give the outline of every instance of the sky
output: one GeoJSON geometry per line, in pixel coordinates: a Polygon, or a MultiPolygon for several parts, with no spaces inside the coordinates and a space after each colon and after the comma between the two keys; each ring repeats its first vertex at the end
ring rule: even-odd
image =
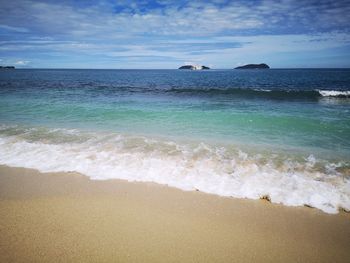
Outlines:
{"type": "Polygon", "coordinates": [[[267,63],[273,68],[325,68],[350,67],[350,0],[283,0],[279,1],[267,0],[260,1],[251,0],[179,1],[163,0],[154,1],[100,0],[91,1],[45,0],[0,0],[0,65],[13,65],[17,67],[42,68],[64,68],[171,69],[186,64],[206,65],[218,69],[226,69],[249,63],[267,63]]]}

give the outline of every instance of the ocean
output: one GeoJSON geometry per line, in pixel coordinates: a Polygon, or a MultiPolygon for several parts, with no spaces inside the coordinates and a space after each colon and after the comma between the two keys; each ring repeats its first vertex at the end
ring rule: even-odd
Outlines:
{"type": "Polygon", "coordinates": [[[187,190],[195,190],[227,197],[257,199],[262,198],[289,206],[308,206],[317,208],[329,213],[336,213],[340,210],[350,211],[350,69],[281,69],[259,70],[213,70],[199,71],[177,70],[95,70],[61,69],[17,69],[0,71],[0,164],[17,167],[33,168],[43,172],[79,172],[94,180],[121,179],[130,181],[153,182],[187,190]]]}

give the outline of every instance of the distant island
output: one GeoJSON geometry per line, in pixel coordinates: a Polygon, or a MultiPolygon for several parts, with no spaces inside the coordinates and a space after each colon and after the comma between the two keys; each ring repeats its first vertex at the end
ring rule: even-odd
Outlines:
{"type": "Polygon", "coordinates": [[[234,69],[267,69],[271,68],[266,64],[264,63],[260,64],[249,64],[242,66],[237,67],[234,69]]]}
{"type": "Polygon", "coordinates": [[[15,69],[15,67],[13,66],[0,66],[0,69],[15,69]]]}
{"type": "Polygon", "coordinates": [[[185,65],[178,68],[180,69],[195,70],[206,70],[210,69],[209,67],[205,66],[189,65],[185,65]]]}

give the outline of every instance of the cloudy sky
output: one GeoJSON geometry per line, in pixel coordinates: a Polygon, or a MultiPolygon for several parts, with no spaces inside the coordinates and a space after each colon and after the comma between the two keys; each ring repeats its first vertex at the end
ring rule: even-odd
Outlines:
{"type": "Polygon", "coordinates": [[[0,65],[14,65],[18,67],[49,68],[176,68],[186,63],[206,65],[216,68],[231,68],[241,64],[264,62],[275,68],[306,67],[350,67],[350,0],[280,0],[250,1],[246,0],[232,1],[219,0],[211,1],[176,1],[166,0],[150,1],[104,0],[98,1],[38,0],[0,0],[0,65]]]}

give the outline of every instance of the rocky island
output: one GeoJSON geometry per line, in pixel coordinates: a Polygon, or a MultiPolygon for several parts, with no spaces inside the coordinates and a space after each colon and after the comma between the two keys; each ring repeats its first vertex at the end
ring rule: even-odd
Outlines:
{"type": "Polygon", "coordinates": [[[180,69],[195,70],[206,70],[210,69],[210,68],[206,66],[190,65],[185,65],[178,68],[180,69]]]}
{"type": "Polygon", "coordinates": [[[15,69],[15,67],[13,66],[0,66],[0,69],[15,69]]]}
{"type": "Polygon", "coordinates": [[[270,68],[267,64],[263,63],[259,64],[249,64],[242,66],[237,67],[234,69],[268,69],[270,68]]]}

